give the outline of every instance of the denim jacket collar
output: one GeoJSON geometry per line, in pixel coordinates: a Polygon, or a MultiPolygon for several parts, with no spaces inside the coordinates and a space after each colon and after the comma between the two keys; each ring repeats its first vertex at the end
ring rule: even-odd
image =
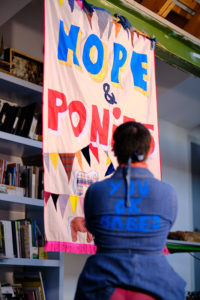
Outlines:
{"type": "MultiPolygon", "coordinates": [[[[142,177],[143,178],[152,178],[155,176],[148,170],[150,169],[138,167],[131,167],[131,178],[135,178],[134,177],[138,178],[142,177]]],[[[118,178],[116,177],[121,177],[122,171],[123,171],[123,167],[118,167],[113,176],[113,177],[118,178]]]]}

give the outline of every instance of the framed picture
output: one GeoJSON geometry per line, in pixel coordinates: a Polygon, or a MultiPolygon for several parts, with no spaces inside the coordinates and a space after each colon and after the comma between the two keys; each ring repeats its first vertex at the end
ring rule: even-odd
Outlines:
{"type": "Polygon", "coordinates": [[[4,56],[6,61],[9,62],[10,66],[10,74],[11,74],[17,77],[34,83],[39,85],[43,85],[43,62],[30,56],[25,55],[24,53],[17,51],[12,48],[9,48],[5,50],[4,56]]]}

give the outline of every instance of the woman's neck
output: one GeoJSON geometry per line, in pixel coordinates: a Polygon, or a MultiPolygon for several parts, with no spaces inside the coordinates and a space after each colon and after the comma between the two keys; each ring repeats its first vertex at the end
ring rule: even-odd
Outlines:
{"type": "MultiPolygon", "coordinates": [[[[144,162],[137,162],[131,163],[131,167],[137,167],[144,168],[148,168],[148,167],[147,163],[143,161],[144,162]]],[[[119,164],[120,168],[121,167],[127,166],[124,164],[119,164]]]]}

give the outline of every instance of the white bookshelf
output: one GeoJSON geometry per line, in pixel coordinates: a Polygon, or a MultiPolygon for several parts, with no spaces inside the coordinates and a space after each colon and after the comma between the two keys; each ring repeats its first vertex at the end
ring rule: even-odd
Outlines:
{"type": "Polygon", "coordinates": [[[42,99],[42,95],[43,87],[40,86],[22,79],[16,77],[3,72],[0,72],[0,97],[9,99],[10,100],[14,102],[16,101],[16,102],[20,104],[29,103],[35,101],[41,103],[42,99]]]}
{"type": "Polygon", "coordinates": [[[35,259],[17,258],[8,258],[6,259],[0,259],[0,263],[1,265],[14,266],[22,266],[47,267],[59,267],[60,265],[60,261],[57,259],[35,259]]]}
{"type": "Polygon", "coordinates": [[[42,142],[23,137],[0,131],[0,153],[1,153],[13,156],[20,156],[18,157],[26,156],[33,155],[37,155],[42,153],[42,142]]]}
{"type": "Polygon", "coordinates": [[[25,205],[30,207],[30,208],[34,206],[34,207],[43,208],[44,204],[43,200],[39,199],[24,197],[14,195],[10,195],[5,193],[0,193],[0,208],[3,204],[5,205],[14,204],[21,205],[25,205]]]}
{"type": "MultiPolygon", "coordinates": [[[[49,259],[36,259],[14,258],[0,259],[0,272],[2,273],[18,271],[26,271],[37,270],[42,272],[46,293],[47,300],[63,300],[64,264],[64,253],[48,253],[49,259]]],[[[17,78],[6,73],[0,72],[0,99],[16,102],[19,105],[27,105],[33,102],[37,102],[42,103],[42,94],[43,88],[33,83],[17,78]]],[[[0,218],[8,219],[14,215],[22,214],[26,217],[36,219],[40,229],[43,231],[43,210],[44,204],[43,200],[6,194],[7,193],[0,193],[0,218]]],[[[20,158],[42,154],[42,142],[33,140],[19,136],[0,131],[0,157],[1,159],[1,154],[5,156],[16,157],[20,158]]]]}

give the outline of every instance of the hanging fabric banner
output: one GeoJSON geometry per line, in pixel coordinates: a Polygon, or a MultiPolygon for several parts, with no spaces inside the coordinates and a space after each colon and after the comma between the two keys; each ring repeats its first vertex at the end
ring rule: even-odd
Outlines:
{"type": "Polygon", "coordinates": [[[126,121],[135,120],[142,123],[150,130],[152,138],[152,151],[148,161],[149,168],[157,178],[160,178],[160,155],[159,146],[155,70],[155,62],[154,49],[152,40],[136,33],[126,18],[118,15],[114,18],[107,11],[93,6],[84,1],[57,0],[51,1],[45,0],[45,49],[44,72],[43,109],[43,141],[44,185],[44,218],[46,243],[45,251],[61,251],[79,253],[92,253],[96,251],[92,236],[85,227],[84,212],[84,195],[89,185],[112,174],[117,167],[117,162],[112,151],[112,135],[116,127],[126,121]]]}

